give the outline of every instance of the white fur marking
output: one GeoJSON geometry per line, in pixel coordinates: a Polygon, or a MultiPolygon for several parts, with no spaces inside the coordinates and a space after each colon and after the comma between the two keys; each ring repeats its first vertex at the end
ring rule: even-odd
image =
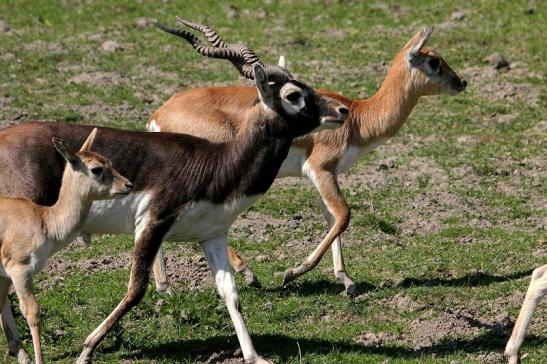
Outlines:
{"type": "Polygon", "coordinates": [[[157,125],[156,120],[152,120],[147,126],[148,131],[151,132],[161,132],[160,127],[157,125]]]}

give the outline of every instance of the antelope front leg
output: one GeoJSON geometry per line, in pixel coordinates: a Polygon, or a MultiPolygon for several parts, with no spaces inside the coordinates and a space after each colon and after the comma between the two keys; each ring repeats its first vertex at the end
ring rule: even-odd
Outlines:
{"type": "Polygon", "coordinates": [[[236,273],[240,273],[243,274],[246,284],[249,286],[257,288],[261,288],[261,284],[260,282],[244,260],[235,250],[228,246],[228,255],[229,263],[236,273]]]}
{"type": "Polygon", "coordinates": [[[19,334],[16,325],[10,306],[8,295],[11,284],[11,280],[2,277],[0,280],[0,307],[1,311],[0,316],[0,322],[8,343],[9,356],[16,356],[19,364],[30,364],[32,361],[27,353],[22,346],[22,342],[19,334]]]}
{"type": "Polygon", "coordinates": [[[86,338],[82,352],[76,362],[76,364],[88,364],[92,362],[92,353],[102,340],[114,326],[123,316],[127,312],[141,301],[145,294],[150,276],[150,271],[153,261],[162,242],[163,237],[168,230],[170,224],[166,223],[162,225],[148,226],[144,228],[137,228],[136,241],[133,256],[130,276],[127,293],[122,300],[109,316],[86,338]]]}
{"type": "Polygon", "coordinates": [[[253,345],[240,310],[240,304],[239,297],[234,278],[228,261],[227,244],[227,236],[218,237],[201,243],[201,245],[216,283],[217,289],[219,294],[225,302],[234,325],[244,358],[246,363],[254,363],[261,364],[270,362],[263,358],[257,355],[253,345]]]}
{"type": "Polygon", "coordinates": [[[342,254],[340,236],[346,229],[349,224],[350,218],[350,211],[344,198],[341,193],[336,176],[329,171],[311,171],[308,176],[320,193],[322,201],[322,209],[324,214],[328,221],[330,228],[326,236],[316,249],[312,252],[300,266],[286,270],[283,284],[285,285],[314,268],[322,258],[329,247],[333,246],[333,253],[334,273],[337,279],[343,283],[346,289],[346,293],[350,295],[354,294],[356,290],[356,285],[352,279],[347,275],[342,254]]]}
{"type": "Polygon", "coordinates": [[[35,298],[32,285],[32,270],[30,269],[19,269],[15,272],[8,270],[8,273],[12,279],[13,284],[17,295],[19,299],[21,311],[27,321],[31,332],[34,350],[35,362],[37,364],[43,364],[43,358],[40,340],[40,331],[41,331],[39,307],[35,298]]]}
{"type": "Polygon", "coordinates": [[[547,291],[547,265],[535,269],[532,275],[531,281],[520,312],[509,340],[506,346],[505,353],[510,364],[515,364],[520,362],[519,357],[519,350],[524,340],[526,328],[529,324],[538,304],[547,291]]]}

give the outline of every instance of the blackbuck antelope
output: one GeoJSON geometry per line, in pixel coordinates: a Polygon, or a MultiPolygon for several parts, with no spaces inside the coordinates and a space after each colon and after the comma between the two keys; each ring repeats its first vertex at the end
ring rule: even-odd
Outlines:
{"type": "MultiPolygon", "coordinates": [[[[8,300],[9,287],[13,284],[20,303],[21,310],[29,325],[33,341],[35,360],[37,364],[43,362],[40,340],[40,317],[39,308],[33,290],[33,275],[42,269],[51,255],[63,248],[77,236],[94,200],[109,199],[130,194],[133,185],[128,180],[113,169],[109,160],[100,155],[90,151],[98,129],[93,129],[78,153],[73,153],[61,139],[53,138],[53,143],[58,152],[67,162],[62,175],[62,181],[57,202],[52,206],[39,206],[26,198],[0,197],[0,293],[1,325],[8,340],[9,354],[18,357],[19,363],[28,363],[32,362],[22,345],[8,300]]],[[[59,158],[55,158],[56,167],[61,167],[62,163],[59,158]]],[[[51,178],[60,179],[60,175],[55,175],[51,178]]],[[[26,148],[21,143],[21,150],[26,148]]],[[[23,167],[20,172],[25,172],[23,167]]]]}
{"type": "MultiPolygon", "coordinates": [[[[151,265],[163,240],[199,242],[206,256],[220,295],[226,303],[246,361],[260,363],[265,362],[255,351],[239,308],[239,297],[227,256],[227,235],[229,228],[239,213],[246,209],[271,186],[294,138],[313,131],[341,126],[347,115],[347,110],[339,101],[318,95],[301,81],[288,77],[283,80],[277,76],[275,85],[268,82],[268,74],[262,66],[255,64],[253,70],[257,91],[253,105],[240,113],[242,130],[232,141],[221,143],[214,143],[193,136],[168,133],[134,132],[100,127],[101,138],[95,142],[93,149],[111,159],[113,166],[134,182],[133,191],[126,199],[94,202],[82,229],[90,233],[135,234],[135,245],[127,293],[116,308],[87,338],[77,363],[90,363],[93,351],[122,316],[142,299],[148,283],[151,265]]],[[[22,196],[47,203],[55,198],[61,181],[62,162],[49,145],[52,136],[62,137],[70,147],[76,145],[90,132],[91,126],[40,122],[17,125],[0,130],[0,194],[22,196]]]]}
{"type": "Polygon", "coordinates": [[[505,349],[505,354],[508,359],[509,364],[516,364],[520,362],[519,352],[524,340],[526,329],[532,318],[533,314],[541,300],[547,291],[547,265],[545,265],[535,269],[532,274],[531,282],[527,291],[522,307],[510,338],[505,349]]]}
{"type": "MultiPolygon", "coordinates": [[[[314,268],[331,245],[332,249],[335,276],[343,283],[348,294],[354,294],[356,285],[347,273],[342,255],[340,236],[350,223],[350,210],[341,192],[337,179],[338,174],[348,171],[360,156],[383,143],[400,129],[419,100],[421,96],[445,93],[457,94],[465,90],[467,83],[456,74],[436,51],[423,47],[433,31],[425,29],[412,37],[397,55],[381,87],[375,95],[365,100],[353,100],[327,90],[318,90],[319,94],[337,99],[351,111],[348,120],[342,128],[296,138],[292,144],[288,157],[282,165],[277,177],[294,176],[306,176],[319,192],[322,200],[321,208],[330,228],[323,240],[301,265],[286,271],[284,279],[285,284],[314,268]]],[[[150,116],[147,126],[148,131],[187,133],[217,142],[233,139],[245,128],[238,115],[252,107],[257,93],[252,87],[235,86],[188,89],[178,92],[150,116]]],[[[208,40],[224,51],[210,52],[190,33],[183,30],[160,26],[163,30],[186,39],[200,54],[212,57],[230,59],[244,76],[250,64],[256,61],[254,57],[239,53],[237,48],[223,41],[211,27],[179,19],[184,25],[204,33],[208,40]]],[[[258,285],[255,276],[237,253],[229,248],[230,263],[237,272],[245,272],[247,284],[258,285]]],[[[158,259],[154,267],[157,286],[165,287],[167,283],[162,266],[163,262],[158,259]]]]}

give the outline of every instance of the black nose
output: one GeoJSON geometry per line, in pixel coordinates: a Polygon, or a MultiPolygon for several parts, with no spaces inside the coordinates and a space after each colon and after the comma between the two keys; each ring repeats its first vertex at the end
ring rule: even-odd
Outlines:
{"type": "Polygon", "coordinates": [[[133,184],[130,182],[126,183],[125,185],[128,189],[132,189],[133,188],[133,184]]]}
{"type": "Polygon", "coordinates": [[[468,84],[466,80],[463,80],[462,82],[464,90],[466,88],[468,84]]]}
{"type": "Polygon", "coordinates": [[[350,112],[349,111],[345,106],[344,108],[343,106],[338,108],[338,112],[342,115],[346,115],[350,112]]]}

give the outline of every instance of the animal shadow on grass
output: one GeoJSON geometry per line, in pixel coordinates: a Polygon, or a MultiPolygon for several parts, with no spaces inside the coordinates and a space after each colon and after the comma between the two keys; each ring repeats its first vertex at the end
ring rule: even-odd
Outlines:
{"type": "MultiPolygon", "coordinates": [[[[312,338],[300,338],[283,335],[253,335],[253,340],[258,352],[268,357],[273,357],[282,363],[298,357],[300,349],[302,354],[326,355],[333,351],[342,354],[381,355],[393,358],[415,359],[435,354],[438,358],[463,351],[470,354],[482,352],[502,352],[506,342],[508,329],[507,325],[489,325],[481,335],[468,339],[448,339],[417,350],[404,346],[393,345],[377,346],[366,346],[361,344],[344,341],[324,340],[312,338]]],[[[239,347],[237,340],[235,336],[217,336],[203,340],[185,340],[163,343],[156,346],[139,347],[129,348],[134,354],[130,355],[124,355],[123,359],[132,360],[166,360],[177,362],[185,359],[189,361],[207,361],[208,358],[221,356],[232,357],[239,347]]],[[[535,336],[528,336],[527,341],[536,345],[541,345],[547,343],[547,338],[542,338],[535,336]]],[[[242,356],[238,352],[237,357],[242,356]]]]}
{"type": "Polygon", "coordinates": [[[462,277],[445,279],[443,278],[406,278],[401,282],[395,285],[398,287],[407,288],[418,286],[431,287],[439,286],[456,287],[467,287],[486,286],[493,283],[504,282],[525,277],[531,276],[533,269],[522,271],[520,271],[501,276],[493,275],[481,272],[476,272],[468,274],[462,277]]]}
{"type": "MultiPolygon", "coordinates": [[[[285,286],[281,286],[281,285],[269,288],[263,288],[262,290],[266,292],[280,294],[296,294],[300,296],[313,296],[321,294],[330,295],[338,295],[344,292],[344,287],[340,282],[323,279],[311,280],[295,281],[291,282],[285,286]]],[[[376,289],[378,287],[366,282],[357,282],[357,288],[356,295],[376,289]]]]}

